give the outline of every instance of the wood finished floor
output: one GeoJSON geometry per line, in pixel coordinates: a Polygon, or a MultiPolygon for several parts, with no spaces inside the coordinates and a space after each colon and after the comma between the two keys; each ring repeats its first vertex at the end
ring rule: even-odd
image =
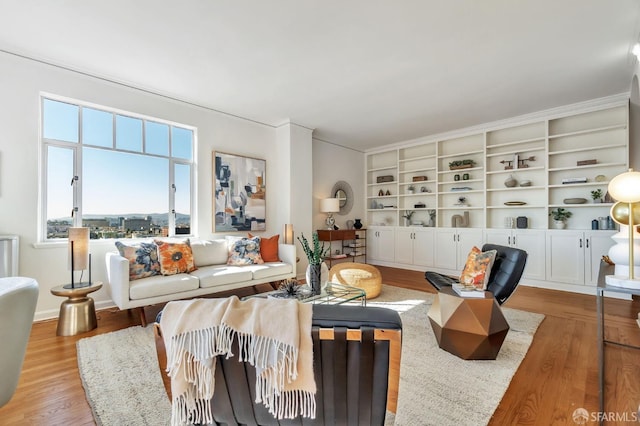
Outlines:
{"type": "MultiPolygon", "coordinates": [[[[539,327],[529,351],[519,368],[491,421],[491,425],[573,425],[572,412],[581,407],[592,413],[598,412],[598,384],[595,297],[584,295],[521,286],[505,306],[545,314],[546,318],[539,327]]],[[[94,421],[82,387],[78,372],[75,343],[81,338],[117,330],[138,324],[138,317],[113,309],[98,311],[98,329],[73,338],[55,336],[56,320],[34,323],[17,392],[9,403],[0,409],[0,425],[93,425],[94,421]]],[[[615,416],[628,419],[638,411],[640,400],[640,352],[607,344],[606,353],[606,410],[611,419],[615,416]]],[[[606,335],[608,339],[640,346],[640,331],[635,320],[640,309],[640,302],[606,299],[606,335]]],[[[381,267],[384,283],[412,289],[433,292],[427,285],[421,272],[381,267]]],[[[161,306],[146,308],[147,318],[153,319],[161,306]]],[[[240,296],[253,293],[250,288],[236,293],[240,296]]],[[[621,421],[610,421],[605,424],[626,424],[621,421]]],[[[264,285],[256,291],[265,291],[264,285]]]]}

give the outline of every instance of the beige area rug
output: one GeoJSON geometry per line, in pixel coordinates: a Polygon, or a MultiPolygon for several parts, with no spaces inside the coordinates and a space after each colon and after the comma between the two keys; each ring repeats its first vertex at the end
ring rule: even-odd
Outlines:
{"type": "MultiPolygon", "coordinates": [[[[464,361],[438,348],[426,314],[433,300],[433,294],[384,286],[381,296],[368,302],[368,306],[383,306],[399,311],[403,322],[403,341],[400,384],[397,415],[389,417],[387,424],[406,425],[478,425],[487,424],[503,396],[514,374],[529,348],[535,332],[544,316],[505,308],[504,313],[511,327],[497,359],[493,361],[464,361]]],[[[77,342],[79,369],[86,395],[98,425],[169,425],[170,409],[158,368],[152,328],[132,327],[127,329],[83,339],[77,342]]]]}

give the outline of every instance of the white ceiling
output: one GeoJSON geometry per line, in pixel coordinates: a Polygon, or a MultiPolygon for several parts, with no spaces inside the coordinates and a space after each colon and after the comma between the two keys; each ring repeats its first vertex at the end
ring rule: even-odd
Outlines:
{"type": "Polygon", "coordinates": [[[638,0],[261,0],[104,0],[0,0],[0,50],[19,54],[135,86],[276,127],[289,121],[314,129],[314,137],[360,150],[629,91],[635,61],[630,52],[639,32],[640,4],[638,0]]]}

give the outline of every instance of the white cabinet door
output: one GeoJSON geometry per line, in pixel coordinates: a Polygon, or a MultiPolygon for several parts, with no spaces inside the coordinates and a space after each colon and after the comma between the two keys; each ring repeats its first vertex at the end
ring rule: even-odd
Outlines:
{"type": "Polygon", "coordinates": [[[388,262],[393,262],[395,258],[394,247],[395,247],[394,240],[394,229],[391,227],[371,227],[368,229],[367,242],[367,253],[369,261],[374,261],[376,260],[388,262]]]}
{"type": "Polygon", "coordinates": [[[457,246],[457,265],[456,269],[462,271],[469,253],[474,246],[481,248],[482,244],[483,234],[482,229],[464,228],[458,228],[457,246]]]}
{"type": "Polygon", "coordinates": [[[546,261],[545,254],[545,232],[540,230],[513,230],[511,241],[512,246],[523,250],[527,252],[527,262],[523,274],[523,278],[541,280],[545,280],[546,261]]]}
{"type": "Polygon", "coordinates": [[[457,269],[457,238],[458,234],[454,228],[437,228],[436,231],[435,241],[435,246],[437,249],[435,252],[435,267],[455,270],[457,269]]]}
{"type": "Polygon", "coordinates": [[[611,238],[615,233],[615,231],[593,231],[591,232],[585,232],[586,239],[585,256],[585,284],[594,286],[597,285],[600,263],[600,261],[603,255],[607,255],[609,250],[616,242],[611,238]]]}
{"type": "Polygon", "coordinates": [[[511,246],[512,233],[512,229],[497,229],[493,228],[491,229],[485,229],[484,234],[484,242],[487,243],[500,245],[507,246],[511,246]]]}
{"type": "Polygon", "coordinates": [[[556,231],[547,231],[546,246],[547,280],[575,284],[584,284],[585,246],[584,233],[581,231],[560,230],[556,231]]]}
{"type": "Polygon", "coordinates": [[[395,235],[395,262],[405,264],[413,264],[413,247],[415,231],[413,228],[397,228],[395,235]]]}
{"type": "Polygon", "coordinates": [[[473,246],[482,247],[483,232],[482,229],[464,228],[436,228],[435,246],[438,250],[435,250],[435,265],[439,268],[443,268],[461,271],[465,264],[467,257],[473,246]]]}
{"type": "Polygon", "coordinates": [[[435,232],[433,228],[420,228],[414,232],[413,249],[413,264],[421,266],[431,267],[435,266],[435,255],[434,257],[435,248],[434,244],[435,238],[435,232]]]}
{"type": "Polygon", "coordinates": [[[379,246],[377,237],[378,229],[377,227],[370,227],[367,229],[366,244],[367,256],[370,261],[374,261],[379,259],[379,246]]]}
{"type": "Polygon", "coordinates": [[[545,264],[546,260],[545,253],[545,232],[540,230],[516,229],[486,229],[484,239],[486,243],[502,245],[521,249],[527,252],[527,261],[523,275],[523,278],[527,278],[539,280],[545,280],[545,264]]]}
{"type": "Polygon", "coordinates": [[[389,227],[387,228],[379,229],[377,238],[378,242],[378,259],[384,261],[393,262],[395,258],[395,249],[394,251],[395,244],[394,229],[389,227]]]}

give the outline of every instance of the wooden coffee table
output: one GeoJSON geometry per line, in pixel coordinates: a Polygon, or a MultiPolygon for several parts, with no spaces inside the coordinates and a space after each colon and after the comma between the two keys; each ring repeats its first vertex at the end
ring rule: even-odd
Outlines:
{"type": "Polygon", "coordinates": [[[468,298],[460,297],[451,287],[443,287],[436,296],[428,314],[429,319],[440,348],[445,350],[465,360],[488,360],[496,358],[509,330],[509,326],[497,302],[491,292],[485,291],[483,298],[468,298]]]}

